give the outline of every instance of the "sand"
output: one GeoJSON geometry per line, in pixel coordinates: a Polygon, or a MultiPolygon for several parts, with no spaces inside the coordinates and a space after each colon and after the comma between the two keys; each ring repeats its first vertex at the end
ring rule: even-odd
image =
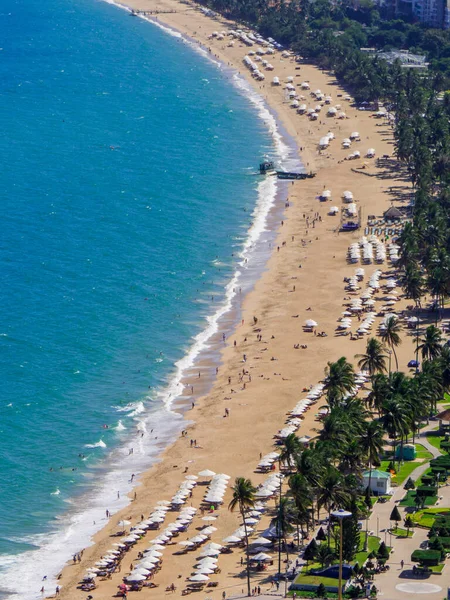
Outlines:
{"type": "MultiPolygon", "coordinates": [[[[375,148],[378,156],[394,153],[392,133],[384,120],[375,119],[371,113],[358,111],[337,95],[346,93],[330,74],[306,64],[297,65],[290,59],[282,59],[279,52],[269,59],[276,69],[267,75],[265,82],[257,83],[249,77],[242,60],[248,49],[237,42],[234,47],[227,47],[228,40],[220,41],[206,39],[214,31],[228,28],[230,24],[208,18],[189,5],[172,0],[127,0],[134,9],[159,11],[158,20],[175,28],[207,47],[225,63],[236,68],[250,81],[273,109],[285,128],[296,140],[305,164],[317,173],[317,177],[289,185],[289,204],[278,227],[277,239],[266,270],[242,303],[242,323],[228,336],[218,374],[212,388],[205,397],[197,398],[195,408],[186,413],[186,418],[194,422],[185,438],[181,437],[163,453],[161,461],[141,477],[136,499],[126,509],[115,515],[95,537],[95,544],[84,551],[81,564],[67,566],[60,581],[62,599],[86,599],[87,593],[76,589],[82,573],[108,550],[117,539],[110,537],[122,517],[136,524],[142,514],[147,516],[158,500],[171,498],[183,479],[185,468],[193,475],[206,468],[235,477],[248,476],[256,486],[268,477],[254,472],[260,456],[275,449],[273,435],[284,426],[287,412],[304,396],[302,389],[323,380],[326,364],[344,355],[353,361],[355,354],[364,352],[367,337],[357,340],[335,335],[337,320],[344,309],[344,278],[353,275],[356,266],[346,262],[347,247],[359,239],[363,232],[339,233],[339,217],[327,215],[330,205],[342,206],[341,194],[351,189],[361,208],[363,224],[369,214],[381,216],[400,192],[408,195],[410,188],[399,165],[389,172],[377,166],[376,160],[344,161],[351,151],[341,149],[341,140],[355,130],[361,133],[361,141],[352,145],[352,150],[359,149],[362,157],[370,146],[375,148]],[[349,118],[342,120],[325,117],[325,108],[315,123],[296,113],[285,100],[283,86],[273,88],[270,83],[275,75],[283,82],[291,74],[297,82],[308,80],[312,90],[319,88],[341,104],[349,118]],[[329,131],[333,131],[337,137],[323,154],[317,154],[318,140],[329,131]],[[309,317],[318,322],[317,330],[327,332],[327,338],[304,332],[302,326],[309,317]],[[333,202],[321,203],[315,198],[324,189],[331,189],[333,202]],[[316,212],[322,218],[307,230],[304,215],[312,219],[316,212]],[[243,368],[252,376],[238,382],[243,368]],[[196,439],[199,447],[190,448],[190,439],[196,439]],[[296,344],[307,345],[306,349],[293,349],[296,344]],[[225,408],[229,408],[230,416],[224,419],[225,408]],[[366,161],[366,170],[356,169],[366,161]],[[258,332],[262,334],[262,341],[257,341],[258,332]],[[259,319],[256,328],[252,317],[259,319]]],[[[178,587],[174,597],[180,597],[187,577],[192,573],[198,552],[174,555],[181,547],[176,543],[194,535],[204,523],[198,514],[187,532],[174,539],[164,552],[162,569],[154,578],[157,589],[143,589],[138,598],[161,598],[167,595],[166,587],[173,583],[178,587]]],[[[220,574],[210,576],[219,586],[200,593],[201,597],[221,598],[223,591],[228,595],[238,595],[245,591],[244,571],[240,564],[242,549],[219,557],[220,574]]],[[[93,595],[96,600],[112,597],[140,550],[146,549],[156,533],[150,531],[123,559],[121,572],[106,581],[100,581],[93,595]]],[[[211,540],[219,543],[240,525],[238,514],[226,510],[232,494],[228,488],[223,506],[214,513],[217,517],[211,540]]],[[[307,412],[298,434],[315,436],[320,424],[316,419],[320,402],[307,412]]],[[[405,335],[399,351],[400,369],[406,370],[406,364],[414,355],[413,337],[405,335]]],[[[252,584],[270,588],[267,577],[277,569],[275,565],[262,575],[255,575],[252,584]]],[[[188,503],[199,508],[205,487],[198,485],[188,503]]],[[[266,528],[270,519],[267,514],[255,528],[255,535],[266,528]]],[[[306,105],[313,107],[317,105],[306,92],[306,105]]],[[[365,267],[368,276],[379,266],[373,264],[365,267]]],[[[169,513],[166,523],[174,522],[177,513],[169,513]]],[[[406,308],[407,301],[401,299],[396,309],[406,308]]],[[[381,268],[388,271],[386,262],[381,268]]]]}

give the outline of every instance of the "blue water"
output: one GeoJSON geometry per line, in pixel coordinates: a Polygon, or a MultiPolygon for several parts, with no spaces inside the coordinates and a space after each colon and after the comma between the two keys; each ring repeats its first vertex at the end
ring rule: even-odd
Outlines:
{"type": "Polygon", "coordinates": [[[35,536],[55,529],[54,517],[68,510],[67,500],[81,491],[87,474],[136,427],[131,410],[142,400],[147,411],[160,402],[157,395],[196,335],[205,325],[205,318],[224,297],[224,286],[232,276],[258,195],[255,165],[264,152],[273,150],[273,140],[248,99],[230,84],[230,77],[183,42],[113,6],[91,0],[2,0],[0,7],[0,191],[2,211],[0,243],[0,388],[0,558],[22,552],[37,544],[35,536]],[[105,447],[88,448],[102,439],[105,447]],[[115,430],[120,418],[126,431],[115,430]]]}

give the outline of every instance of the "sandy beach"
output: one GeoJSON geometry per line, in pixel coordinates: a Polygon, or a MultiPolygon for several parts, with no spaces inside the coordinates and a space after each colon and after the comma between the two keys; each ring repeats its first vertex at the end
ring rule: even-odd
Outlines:
{"type": "MultiPolygon", "coordinates": [[[[127,0],[131,8],[143,11],[158,11],[158,20],[195,40],[223,62],[241,73],[264,98],[286,130],[296,141],[306,168],[317,173],[315,178],[289,183],[289,199],[266,270],[242,303],[242,323],[232,332],[228,333],[216,379],[207,396],[195,397],[195,408],[186,412],[186,419],[195,423],[187,427],[187,435],[178,439],[162,454],[161,461],[140,478],[135,498],[127,508],[105,521],[105,526],[95,537],[95,544],[84,550],[81,562],[74,564],[70,560],[60,580],[62,599],[83,600],[88,594],[76,588],[83,573],[121,539],[113,537],[121,519],[127,519],[134,525],[151,512],[157,501],[170,500],[186,476],[207,469],[231,476],[222,507],[212,513],[216,520],[205,523],[199,510],[187,531],[174,538],[164,551],[162,567],[152,580],[158,587],[130,594],[134,597],[159,599],[167,596],[166,587],[174,583],[179,598],[193,569],[198,552],[177,553],[183,548],[177,543],[197,534],[199,528],[211,523],[217,529],[211,535],[211,541],[219,543],[241,524],[238,514],[227,510],[231,495],[230,488],[236,476],[249,477],[256,486],[268,478],[268,474],[254,473],[261,456],[275,450],[273,435],[285,426],[287,414],[306,394],[301,391],[323,380],[326,363],[345,356],[356,364],[354,356],[364,351],[368,335],[354,340],[335,331],[349,296],[343,278],[353,276],[360,264],[347,264],[347,248],[362,236],[369,215],[380,217],[391,204],[401,206],[399,198],[408,196],[409,185],[399,165],[363,158],[369,148],[375,148],[377,157],[393,154],[393,135],[385,119],[376,119],[370,111],[359,111],[343,98],[348,92],[340,88],[332,75],[307,64],[298,64],[277,52],[269,58],[274,67],[263,82],[253,80],[242,61],[248,50],[243,44],[209,37],[213,31],[235,28],[232,23],[210,19],[192,6],[172,0],[127,0]],[[327,117],[325,106],[315,122],[297,113],[286,99],[284,84],[291,75],[295,84],[308,81],[312,90],[319,89],[342,106],[348,118],[327,117]],[[330,206],[343,207],[342,193],[351,189],[362,216],[362,230],[350,233],[339,233],[340,216],[328,215],[330,206]],[[318,141],[330,131],[336,135],[328,149],[318,154],[318,141]],[[351,150],[342,148],[342,140],[356,130],[360,133],[360,141],[352,144],[351,150]],[[325,338],[303,330],[306,319],[317,321],[316,332],[326,332],[325,338]],[[332,201],[320,202],[316,197],[325,189],[330,190],[332,201]],[[345,160],[353,150],[360,150],[360,161],[345,160]],[[280,77],[281,87],[270,85],[274,76],[280,77]]],[[[242,549],[235,548],[232,553],[220,554],[218,564],[221,572],[210,577],[218,586],[204,589],[201,596],[216,599],[245,592],[244,568],[241,564],[242,549]]],[[[159,532],[149,531],[123,558],[121,570],[107,580],[98,580],[97,588],[92,594],[95,600],[111,598],[141,551],[146,549],[159,532]]],[[[322,401],[307,410],[298,431],[299,436],[313,436],[320,425],[316,417],[322,401]]],[[[399,369],[407,371],[407,362],[414,357],[414,337],[405,334],[399,350],[399,369]]],[[[276,572],[276,563],[268,571],[254,576],[253,584],[270,590],[269,575],[276,572]]],[[[187,503],[199,509],[206,487],[197,484],[187,503]]],[[[386,274],[392,267],[385,263],[365,265],[364,290],[369,276],[379,268],[386,274]]],[[[255,537],[269,525],[270,515],[266,512],[251,535],[255,537]]],[[[307,92],[301,92],[309,109],[318,105],[307,92]]],[[[410,302],[402,298],[395,306],[396,313],[403,310],[410,302]]],[[[194,369],[186,385],[195,385],[198,369],[194,369]]],[[[169,512],[164,524],[173,522],[179,513],[169,512]]],[[[383,306],[380,293],[375,295],[377,311],[383,306]]],[[[51,596],[55,590],[45,588],[45,595],[51,596]]]]}

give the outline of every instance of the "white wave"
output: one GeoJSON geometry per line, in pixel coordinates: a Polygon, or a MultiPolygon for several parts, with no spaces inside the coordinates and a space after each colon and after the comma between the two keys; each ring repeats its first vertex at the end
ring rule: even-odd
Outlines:
{"type": "Polygon", "coordinates": [[[52,491],[51,495],[60,495],[60,493],[61,493],[59,489],[58,488],[53,492],[52,491]]]}
{"type": "Polygon", "coordinates": [[[85,447],[90,448],[96,448],[98,447],[105,448],[107,447],[105,442],[103,440],[99,440],[97,443],[93,444],[86,444],[85,447]]]}
{"type": "MultiPolygon", "coordinates": [[[[219,321],[232,307],[233,301],[242,283],[243,274],[250,268],[252,256],[257,252],[259,239],[266,229],[268,216],[273,206],[278,188],[276,178],[261,178],[257,185],[258,197],[252,216],[252,224],[244,239],[240,238],[239,266],[225,288],[225,298],[214,314],[207,317],[207,327],[196,336],[188,352],[175,366],[176,371],[167,386],[157,394],[158,399],[162,400],[164,408],[145,413],[146,408],[143,402],[135,402],[114,409],[135,418],[141,415],[136,427],[137,437],[131,452],[125,457],[122,448],[109,454],[110,466],[104,477],[93,477],[91,491],[83,495],[82,502],[75,499],[71,504],[71,511],[57,522],[62,529],[33,537],[33,543],[40,549],[14,556],[0,557],[0,589],[11,591],[11,600],[33,600],[41,597],[39,591],[43,575],[47,576],[46,588],[54,589],[57,583],[56,576],[70,556],[92,543],[92,536],[106,523],[105,514],[106,507],[113,514],[129,503],[127,492],[132,489],[130,473],[138,474],[149,467],[159,456],[161,449],[173,441],[176,434],[188,425],[187,421],[172,409],[173,402],[180,394],[181,384],[185,371],[191,367],[210,339],[219,330],[219,321]],[[20,594],[11,582],[20,581],[21,585],[20,594]],[[117,489],[121,492],[118,500],[117,489]]],[[[289,147],[283,141],[274,116],[267,108],[263,100],[244,78],[235,73],[231,80],[241,92],[245,94],[258,110],[258,114],[265,122],[272,136],[278,158],[282,164],[289,160],[289,147]]],[[[177,38],[182,39],[221,69],[223,65],[197,44],[170,28],[150,19],[145,19],[177,38]]],[[[107,447],[101,439],[97,444],[87,445],[87,447],[107,447]]],[[[111,0],[104,0],[128,11],[128,7],[116,4],[111,0]]]]}
{"type": "Polygon", "coordinates": [[[115,429],[118,431],[122,431],[126,429],[126,428],[123,424],[121,420],[119,420],[117,425],[115,429]]]}
{"type": "Polygon", "coordinates": [[[141,401],[137,401],[135,402],[129,403],[123,407],[119,406],[114,407],[117,412],[124,412],[129,413],[127,416],[133,417],[145,411],[145,404],[141,401]]]}

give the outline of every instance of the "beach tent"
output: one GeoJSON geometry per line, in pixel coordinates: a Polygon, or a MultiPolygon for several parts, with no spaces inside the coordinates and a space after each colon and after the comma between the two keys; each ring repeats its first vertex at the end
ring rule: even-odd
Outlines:
{"type": "Polygon", "coordinates": [[[367,158],[371,158],[375,157],[375,149],[371,148],[370,147],[367,151],[366,156],[367,158]]]}
{"type": "Polygon", "coordinates": [[[280,82],[279,77],[274,77],[272,81],[272,84],[275,86],[279,86],[280,84],[280,82]]]}
{"type": "Polygon", "coordinates": [[[326,149],[329,145],[329,139],[327,136],[320,138],[319,145],[320,149],[326,149]]]}

